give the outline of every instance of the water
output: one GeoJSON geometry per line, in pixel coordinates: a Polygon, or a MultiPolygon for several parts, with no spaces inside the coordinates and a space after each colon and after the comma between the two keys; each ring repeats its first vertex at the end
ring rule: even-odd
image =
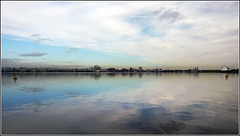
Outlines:
{"type": "Polygon", "coordinates": [[[2,74],[2,94],[3,134],[21,133],[42,134],[56,134],[60,133],[65,134],[104,134],[108,133],[117,134],[129,134],[133,133],[138,134],[154,133],[185,134],[238,134],[238,74],[230,74],[227,80],[224,73],[201,73],[197,74],[183,73],[178,74],[172,73],[158,73],[160,74],[148,73],[133,74],[125,73],[114,74],[102,73],[82,73],[30,74],[17,74],[18,79],[14,82],[12,74],[2,74]]]}

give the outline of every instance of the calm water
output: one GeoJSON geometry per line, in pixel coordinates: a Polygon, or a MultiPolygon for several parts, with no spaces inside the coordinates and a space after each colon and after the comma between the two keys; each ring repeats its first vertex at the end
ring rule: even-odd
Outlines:
{"type": "Polygon", "coordinates": [[[70,134],[77,133],[123,133],[127,134],[134,133],[138,134],[149,133],[164,133],[183,134],[188,133],[193,134],[228,133],[238,133],[238,74],[229,74],[228,80],[223,73],[206,73],[192,74],[184,73],[178,74],[168,73],[156,74],[152,73],[134,74],[129,74],[85,73],[59,73],[57,74],[17,74],[18,79],[14,82],[12,74],[2,74],[2,93],[3,133],[66,133],[70,134]]]}

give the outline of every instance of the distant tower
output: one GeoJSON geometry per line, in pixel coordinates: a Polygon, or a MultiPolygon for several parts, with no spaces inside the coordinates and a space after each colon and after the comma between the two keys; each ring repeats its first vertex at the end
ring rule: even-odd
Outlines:
{"type": "Polygon", "coordinates": [[[143,71],[142,67],[139,67],[139,72],[142,72],[143,71]]]}

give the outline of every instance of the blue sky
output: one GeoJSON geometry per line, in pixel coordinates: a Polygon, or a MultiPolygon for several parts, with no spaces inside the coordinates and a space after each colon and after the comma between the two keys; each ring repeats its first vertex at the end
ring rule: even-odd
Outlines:
{"type": "Polygon", "coordinates": [[[158,66],[164,68],[191,68],[197,66],[201,69],[210,68],[215,68],[220,69],[223,64],[234,68],[238,68],[238,51],[239,11],[238,2],[166,2],[153,1],[149,2],[145,1],[119,2],[78,2],[9,2],[5,1],[1,2],[2,28],[1,36],[2,62],[2,67],[56,67],[87,68],[96,64],[105,67],[127,68],[132,67],[154,68],[158,66]]]}

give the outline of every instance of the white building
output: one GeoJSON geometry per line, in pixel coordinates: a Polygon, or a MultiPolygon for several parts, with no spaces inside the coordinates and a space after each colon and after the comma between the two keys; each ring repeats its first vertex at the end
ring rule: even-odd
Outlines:
{"type": "Polygon", "coordinates": [[[100,72],[101,71],[101,67],[97,65],[96,64],[93,68],[94,72],[100,72]]]}
{"type": "Polygon", "coordinates": [[[222,71],[229,71],[231,69],[226,67],[227,66],[222,66],[221,72],[222,71]]]}

